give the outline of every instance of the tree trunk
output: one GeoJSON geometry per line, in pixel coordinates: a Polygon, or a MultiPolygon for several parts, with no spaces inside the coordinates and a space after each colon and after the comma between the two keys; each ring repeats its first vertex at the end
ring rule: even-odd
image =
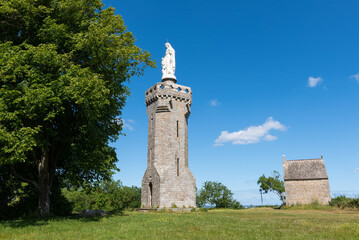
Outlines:
{"type": "Polygon", "coordinates": [[[38,209],[41,216],[45,216],[50,214],[50,190],[51,186],[49,166],[49,156],[48,151],[47,151],[43,149],[40,162],[39,161],[38,168],[38,175],[39,181],[37,187],[37,189],[39,194],[38,199],[38,209]]]}
{"type": "Polygon", "coordinates": [[[50,196],[49,194],[50,190],[48,185],[44,184],[45,185],[39,186],[38,192],[39,190],[38,206],[39,212],[41,216],[45,216],[50,214],[50,196]]]}
{"type": "Polygon", "coordinates": [[[8,210],[8,202],[6,198],[2,199],[0,199],[0,213],[2,214],[6,214],[8,210]]]}
{"type": "MultiPolygon", "coordinates": [[[[55,173],[58,157],[54,159],[50,159],[49,154],[50,156],[49,152],[43,148],[40,160],[39,159],[37,167],[38,169],[38,181],[35,181],[28,178],[24,177],[17,173],[13,164],[11,167],[13,174],[23,181],[34,185],[37,190],[38,194],[38,210],[41,216],[45,216],[50,214],[50,190],[52,186],[52,181],[55,173]]],[[[34,155],[34,156],[36,160],[36,155],[34,155]]]]}
{"type": "Polygon", "coordinates": [[[286,201],[283,193],[282,191],[280,194],[282,202],[283,202],[283,205],[286,205],[286,201]]]}

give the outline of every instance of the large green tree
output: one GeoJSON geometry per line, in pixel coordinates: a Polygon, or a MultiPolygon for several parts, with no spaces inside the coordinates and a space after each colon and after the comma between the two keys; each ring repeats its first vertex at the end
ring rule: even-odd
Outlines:
{"type": "Polygon", "coordinates": [[[233,193],[226,186],[219,182],[213,181],[206,181],[198,192],[196,201],[198,207],[203,207],[207,205],[213,205],[217,208],[232,208],[236,209],[243,208],[243,207],[237,200],[233,199],[233,193]]]}
{"type": "Polygon", "coordinates": [[[268,193],[269,191],[272,192],[276,193],[280,198],[284,206],[286,204],[284,192],[285,192],[284,182],[281,177],[281,176],[278,171],[273,171],[273,176],[268,176],[267,178],[264,174],[258,179],[257,183],[260,187],[260,192],[268,193]]]}
{"type": "Polygon", "coordinates": [[[114,8],[105,8],[101,0],[0,0],[0,167],[9,166],[16,177],[33,185],[37,190],[39,197],[38,205],[41,215],[49,215],[50,207],[49,193],[55,176],[75,184],[90,180],[108,179],[115,168],[116,155],[113,147],[108,144],[116,140],[121,133],[122,125],[119,117],[129,91],[123,84],[133,75],[142,75],[146,66],[155,66],[149,53],[134,45],[135,39],[132,33],[127,30],[121,17],[114,13],[114,8]]]}

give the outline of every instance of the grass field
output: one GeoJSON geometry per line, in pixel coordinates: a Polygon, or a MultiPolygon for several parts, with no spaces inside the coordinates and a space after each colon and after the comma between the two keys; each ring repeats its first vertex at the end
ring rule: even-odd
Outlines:
{"type": "Polygon", "coordinates": [[[181,213],[152,213],[126,212],[121,216],[114,216],[90,218],[50,218],[46,220],[37,220],[33,219],[4,221],[0,222],[0,239],[137,239],[255,239],[359,239],[359,211],[327,210],[278,210],[267,208],[256,208],[258,209],[235,210],[211,210],[207,212],[181,213]]]}

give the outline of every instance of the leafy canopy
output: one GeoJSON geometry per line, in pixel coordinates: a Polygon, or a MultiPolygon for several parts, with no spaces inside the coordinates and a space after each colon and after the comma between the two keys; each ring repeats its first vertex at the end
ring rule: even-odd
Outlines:
{"type": "Polygon", "coordinates": [[[207,205],[213,205],[217,208],[232,208],[236,209],[243,208],[241,204],[233,198],[233,194],[226,186],[219,182],[213,181],[206,181],[203,185],[203,186],[199,191],[197,194],[197,206],[199,207],[203,207],[207,205]]]}
{"type": "Polygon", "coordinates": [[[265,177],[264,173],[259,179],[258,178],[257,184],[260,185],[260,192],[268,193],[269,191],[277,194],[283,202],[284,205],[285,203],[285,198],[284,193],[285,191],[284,182],[281,178],[281,176],[278,171],[273,171],[273,176],[265,177]]]}
{"type": "Polygon", "coordinates": [[[117,169],[115,164],[117,160],[114,148],[109,145],[118,138],[122,130],[122,124],[119,118],[129,92],[124,83],[134,76],[141,76],[146,66],[156,66],[149,53],[134,45],[135,39],[132,33],[128,31],[120,15],[115,15],[115,9],[110,7],[105,9],[101,0],[0,0],[0,155],[0,165],[10,167],[18,178],[34,185],[37,190],[45,196],[43,206],[50,205],[46,199],[55,175],[75,185],[87,180],[109,179],[113,171],[117,169]]]}
{"type": "Polygon", "coordinates": [[[103,3],[99,0],[1,0],[0,5],[0,138],[0,164],[12,164],[28,161],[38,161],[43,151],[48,151],[62,172],[66,172],[74,178],[93,177],[102,175],[109,169],[113,169],[116,158],[113,148],[108,145],[108,140],[115,141],[121,132],[122,127],[117,118],[120,114],[130,90],[122,84],[132,76],[142,74],[145,66],[154,66],[154,62],[150,60],[150,54],[134,45],[134,36],[127,30],[121,17],[114,14],[114,8],[103,9],[103,3]]]}

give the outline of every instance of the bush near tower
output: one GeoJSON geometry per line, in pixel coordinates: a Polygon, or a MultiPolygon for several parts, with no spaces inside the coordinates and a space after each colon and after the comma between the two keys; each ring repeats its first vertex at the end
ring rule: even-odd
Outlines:
{"type": "MultiPolygon", "coordinates": [[[[148,52],[144,51],[134,44],[135,39],[131,32],[127,31],[121,16],[114,14],[115,9],[110,7],[105,9],[102,0],[0,0],[0,7],[0,141],[0,168],[12,170],[0,172],[7,175],[0,178],[26,182],[33,186],[38,196],[38,208],[41,215],[48,215],[50,211],[50,195],[55,176],[60,182],[59,186],[66,184],[79,185],[85,181],[94,181],[109,179],[116,167],[117,158],[114,149],[109,143],[115,141],[122,132],[122,123],[118,118],[130,91],[122,84],[135,75],[142,75],[146,66],[155,66],[148,52]]],[[[2,203],[2,207],[6,207],[11,198],[7,197],[2,203]]]]}
{"type": "Polygon", "coordinates": [[[196,202],[198,207],[213,206],[215,206],[215,208],[227,208],[240,209],[244,207],[237,200],[233,199],[233,193],[226,186],[219,182],[213,181],[206,181],[203,185],[203,187],[199,190],[197,194],[197,198],[196,202]]]}

